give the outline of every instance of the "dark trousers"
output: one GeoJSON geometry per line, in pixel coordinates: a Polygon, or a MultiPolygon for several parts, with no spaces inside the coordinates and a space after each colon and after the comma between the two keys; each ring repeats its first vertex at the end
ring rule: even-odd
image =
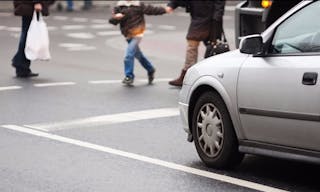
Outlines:
{"type": "Polygon", "coordinates": [[[26,58],[24,50],[25,49],[27,34],[32,18],[33,17],[22,16],[22,28],[21,33],[20,40],[17,53],[15,55],[12,60],[12,66],[16,68],[16,74],[26,74],[31,72],[30,67],[31,61],[26,58]]]}

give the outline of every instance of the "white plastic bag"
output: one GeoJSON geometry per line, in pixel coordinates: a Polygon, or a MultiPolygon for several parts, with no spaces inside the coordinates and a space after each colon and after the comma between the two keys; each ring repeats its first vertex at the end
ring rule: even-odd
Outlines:
{"type": "Polygon", "coordinates": [[[37,60],[49,60],[51,57],[49,49],[49,36],[47,26],[43,19],[42,15],[43,14],[39,13],[39,20],[37,20],[37,15],[36,11],[34,11],[32,21],[31,21],[27,35],[26,41],[25,52],[26,58],[32,61],[37,60]]]}

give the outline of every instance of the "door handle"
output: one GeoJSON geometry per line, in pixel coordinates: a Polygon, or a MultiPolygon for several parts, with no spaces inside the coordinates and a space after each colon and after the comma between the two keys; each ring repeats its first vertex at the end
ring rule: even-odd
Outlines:
{"type": "Polygon", "coordinates": [[[307,85],[316,85],[317,81],[318,73],[314,72],[307,72],[305,73],[304,73],[303,77],[302,84],[307,85]]]}

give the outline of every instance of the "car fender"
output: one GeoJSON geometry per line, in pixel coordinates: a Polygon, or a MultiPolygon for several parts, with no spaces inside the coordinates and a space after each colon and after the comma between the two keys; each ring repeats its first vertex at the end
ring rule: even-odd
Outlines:
{"type": "MultiPolygon", "coordinates": [[[[209,75],[205,75],[207,76],[202,76],[195,81],[194,82],[192,86],[191,85],[190,93],[192,93],[199,87],[204,85],[212,87],[221,97],[225,103],[228,110],[233,123],[236,134],[239,140],[240,139],[245,138],[241,126],[239,114],[237,108],[238,110],[236,99],[231,99],[230,95],[223,84],[216,77],[209,75]]],[[[188,94],[188,103],[190,102],[192,94],[188,94]]]]}

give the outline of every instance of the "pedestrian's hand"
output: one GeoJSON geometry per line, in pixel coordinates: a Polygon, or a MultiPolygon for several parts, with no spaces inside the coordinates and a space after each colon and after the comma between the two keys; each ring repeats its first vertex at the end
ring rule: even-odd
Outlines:
{"type": "Polygon", "coordinates": [[[41,3],[37,3],[34,5],[34,9],[38,12],[42,11],[42,4],[41,3]]]}
{"type": "Polygon", "coordinates": [[[119,20],[123,18],[125,16],[121,13],[116,13],[118,14],[114,14],[113,17],[114,18],[119,20]]]}
{"type": "Polygon", "coordinates": [[[166,12],[166,13],[171,14],[173,11],[174,10],[170,7],[168,6],[165,8],[166,12]]]}

